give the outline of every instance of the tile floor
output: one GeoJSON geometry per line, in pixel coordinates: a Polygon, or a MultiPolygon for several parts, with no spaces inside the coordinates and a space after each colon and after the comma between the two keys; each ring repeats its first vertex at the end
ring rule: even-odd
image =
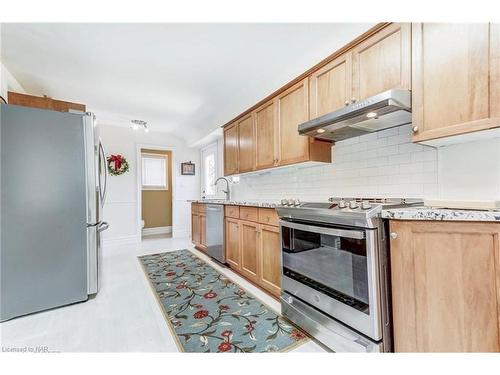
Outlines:
{"type": "MultiPolygon", "coordinates": [[[[1,347],[47,347],[50,351],[63,352],[178,352],[177,348],[159,307],[152,293],[136,256],[141,255],[187,248],[208,260],[205,256],[193,248],[188,238],[167,238],[163,235],[145,238],[140,245],[112,246],[103,249],[103,264],[101,289],[98,295],[89,301],[14,319],[0,324],[1,347]]],[[[279,303],[231,271],[210,261],[213,266],[238,283],[267,304],[279,311],[279,303]]],[[[294,349],[298,352],[324,352],[320,346],[312,341],[294,349]]]]}

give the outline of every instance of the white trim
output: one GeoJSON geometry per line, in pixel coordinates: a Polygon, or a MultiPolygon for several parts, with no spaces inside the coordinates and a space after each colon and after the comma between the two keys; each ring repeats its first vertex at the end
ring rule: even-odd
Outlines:
{"type": "Polygon", "coordinates": [[[137,243],[137,236],[135,235],[130,235],[128,236],[114,237],[102,239],[102,244],[103,248],[106,247],[122,245],[135,244],[137,243]]]}
{"type": "Polygon", "coordinates": [[[142,235],[144,236],[151,235],[162,234],[171,233],[172,231],[172,226],[162,226],[164,227],[160,227],[144,228],[142,230],[142,235]]]}
{"type": "Polygon", "coordinates": [[[214,194],[208,195],[210,194],[203,194],[204,184],[204,173],[205,175],[204,166],[204,159],[203,155],[207,150],[214,149],[213,153],[215,158],[215,179],[219,178],[218,154],[219,150],[218,149],[218,140],[207,145],[200,149],[200,196],[205,196],[206,199],[214,199],[217,195],[217,186],[214,187],[214,194]]]}
{"type": "MultiPolygon", "coordinates": [[[[175,197],[176,193],[176,175],[175,171],[176,161],[176,147],[170,146],[163,146],[152,144],[136,143],[136,155],[137,177],[136,184],[137,202],[136,206],[137,208],[136,217],[137,219],[136,238],[139,243],[142,239],[142,170],[141,149],[148,149],[166,151],[171,151],[172,167],[170,172],[172,180],[172,228],[174,225],[175,219],[176,201],[175,197]]],[[[172,237],[176,234],[174,230],[172,230],[172,237]]]]}

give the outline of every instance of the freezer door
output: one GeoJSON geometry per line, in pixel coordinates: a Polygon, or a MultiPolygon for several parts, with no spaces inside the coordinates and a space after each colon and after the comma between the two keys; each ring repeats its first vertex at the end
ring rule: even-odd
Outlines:
{"type": "Polygon", "coordinates": [[[87,225],[85,153],[83,115],[64,113],[2,104],[0,108],[1,170],[1,287],[0,321],[14,317],[87,299],[87,225]]]}

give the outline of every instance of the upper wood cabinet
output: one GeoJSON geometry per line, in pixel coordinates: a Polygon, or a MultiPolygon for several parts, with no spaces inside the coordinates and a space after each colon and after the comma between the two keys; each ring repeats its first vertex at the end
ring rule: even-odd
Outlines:
{"type": "Polygon", "coordinates": [[[331,162],[331,143],[315,140],[309,137],[299,135],[297,126],[309,119],[309,88],[308,77],[276,97],[224,129],[224,167],[225,175],[228,175],[307,161],[331,162]]]}
{"type": "Polygon", "coordinates": [[[224,174],[227,175],[235,174],[239,172],[239,142],[238,127],[236,122],[224,129],[224,174]]]}
{"type": "Polygon", "coordinates": [[[408,22],[399,24],[395,23],[388,26],[359,44],[352,49],[352,56],[353,64],[352,71],[353,77],[351,102],[358,101],[385,91],[391,89],[411,89],[411,26],[408,22]]]}
{"type": "Polygon", "coordinates": [[[500,126],[500,24],[491,24],[417,23],[412,25],[412,79],[413,83],[412,100],[412,109],[414,136],[413,141],[422,141],[477,131],[500,126]]]}
{"type": "Polygon", "coordinates": [[[280,156],[279,164],[283,165],[295,163],[307,160],[309,155],[309,137],[299,135],[298,130],[298,125],[309,120],[309,96],[308,77],[277,96],[278,112],[279,134],[280,156]]]}
{"type": "Polygon", "coordinates": [[[279,159],[278,142],[278,136],[279,132],[278,127],[278,112],[277,103],[274,99],[267,102],[254,111],[255,131],[255,142],[256,164],[257,169],[269,168],[277,165],[279,159]]]}
{"type": "Polygon", "coordinates": [[[239,173],[249,172],[250,171],[255,170],[255,130],[254,125],[253,112],[237,121],[238,133],[239,155],[239,164],[238,169],[239,173]]]}
{"type": "Polygon", "coordinates": [[[391,266],[394,343],[396,352],[500,352],[500,291],[498,287],[500,280],[500,224],[492,223],[427,222],[424,221],[391,221],[391,266]]]}
{"type": "Polygon", "coordinates": [[[29,107],[43,109],[58,111],[62,112],[77,111],[86,112],[86,107],[84,104],[68,102],[66,101],[56,100],[45,96],[41,97],[18,93],[9,91],[7,100],[9,104],[29,107]]]}
{"type": "Polygon", "coordinates": [[[348,52],[312,73],[310,77],[310,117],[315,118],[339,109],[349,104],[352,96],[352,53],[348,52]]]}

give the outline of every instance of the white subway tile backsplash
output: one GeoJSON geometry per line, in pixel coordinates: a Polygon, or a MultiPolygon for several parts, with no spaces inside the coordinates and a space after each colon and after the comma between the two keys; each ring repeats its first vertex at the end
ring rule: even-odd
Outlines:
{"type": "Polygon", "coordinates": [[[333,146],[332,155],[333,163],[316,166],[293,166],[260,174],[243,176],[239,184],[233,185],[232,190],[234,199],[259,199],[278,200],[284,197],[298,198],[302,200],[317,201],[326,200],[329,196],[428,197],[436,196],[438,189],[437,151],[433,148],[411,143],[411,124],[338,142],[333,146]]]}

